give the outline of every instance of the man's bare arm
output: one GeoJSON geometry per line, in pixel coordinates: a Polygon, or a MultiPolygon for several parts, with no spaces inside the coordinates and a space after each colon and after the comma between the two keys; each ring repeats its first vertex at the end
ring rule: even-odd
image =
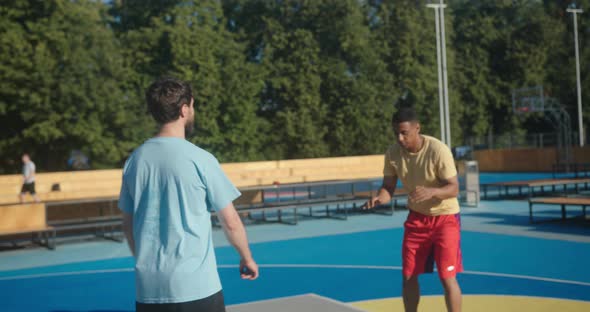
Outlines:
{"type": "Polygon", "coordinates": [[[410,200],[418,203],[429,199],[434,198],[441,200],[457,197],[459,192],[459,185],[457,176],[447,179],[443,180],[444,185],[442,187],[434,188],[423,187],[419,186],[411,193],[409,195],[410,200]]]}
{"type": "Polygon", "coordinates": [[[135,245],[133,235],[133,215],[123,212],[123,230],[132,255],[135,256],[135,245]]]}
{"type": "Polygon", "coordinates": [[[229,205],[221,210],[218,215],[226,236],[229,241],[239,254],[241,258],[240,267],[241,277],[245,279],[250,279],[252,280],[257,278],[259,274],[257,265],[252,256],[248,243],[246,232],[242,222],[235,208],[231,202],[229,205]]]}
{"type": "Polygon", "coordinates": [[[377,196],[373,197],[362,206],[363,209],[371,209],[379,205],[384,204],[390,202],[394,195],[398,179],[397,176],[384,176],[382,185],[377,194],[377,196]]]}

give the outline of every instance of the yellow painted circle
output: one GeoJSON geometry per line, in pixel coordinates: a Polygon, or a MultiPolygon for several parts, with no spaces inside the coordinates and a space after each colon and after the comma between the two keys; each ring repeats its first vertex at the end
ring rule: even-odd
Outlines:
{"type": "MultiPolygon", "coordinates": [[[[514,296],[482,295],[463,295],[463,311],[478,312],[496,312],[500,311],[505,312],[553,312],[557,311],[564,312],[585,312],[590,311],[590,302],[562,299],[538,297],[514,296]]],[[[352,305],[368,312],[403,311],[403,302],[401,298],[392,298],[388,299],[372,300],[352,303],[352,305]]],[[[439,312],[447,312],[443,296],[422,296],[420,302],[418,311],[439,312]]]]}

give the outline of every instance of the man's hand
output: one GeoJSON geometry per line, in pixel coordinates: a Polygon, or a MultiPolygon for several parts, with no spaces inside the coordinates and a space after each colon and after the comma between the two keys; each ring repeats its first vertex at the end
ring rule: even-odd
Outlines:
{"type": "Polygon", "coordinates": [[[259,275],[259,271],[258,266],[254,260],[253,259],[249,259],[245,260],[243,258],[240,262],[240,275],[242,279],[253,280],[257,279],[259,275]]]}
{"type": "Polygon", "coordinates": [[[369,199],[365,204],[364,203],[361,207],[362,210],[372,209],[382,204],[383,203],[382,198],[381,200],[379,196],[369,199]]]}
{"type": "Polygon", "coordinates": [[[228,240],[240,255],[241,258],[240,263],[240,275],[242,279],[255,280],[258,276],[258,267],[252,256],[248,243],[246,232],[240,217],[232,203],[230,203],[218,213],[218,216],[222,226],[228,240]]]}
{"type": "Polygon", "coordinates": [[[372,209],[380,205],[386,204],[390,202],[395,191],[397,183],[397,176],[384,176],[382,185],[378,192],[376,196],[370,199],[364,204],[361,207],[362,210],[372,209]]]}
{"type": "Polygon", "coordinates": [[[437,189],[435,188],[429,188],[421,186],[417,186],[415,190],[408,195],[411,201],[416,203],[420,203],[431,199],[435,197],[437,189]]]}

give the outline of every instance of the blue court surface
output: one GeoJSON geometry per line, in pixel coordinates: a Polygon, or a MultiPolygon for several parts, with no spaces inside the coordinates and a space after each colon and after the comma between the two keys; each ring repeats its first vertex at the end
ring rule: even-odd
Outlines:
{"type": "MultiPolygon", "coordinates": [[[[261,268],[260,278],[255,281],[243,281],[239,279],[237,254],[228,245],[219,229],[214,230],[216,253],[226,301],[230,307],[250,302],[312,294],[353,307],[359,311],[376,311],[397,310],[401,293],[401,246],[404,220],[408,211],[398,209],[393,216],[369,214],[352,215],[346,220],[305,220],[294,226],[274,224],[254,225],[247,228],[254,256],[261,268]]],[[[464,294],[464,311],[561,311],[590,311],[590,222],[571,221],[530,225],[528,221],[528,204],[524,201],[482,201],[478,207],[462,207],[462,244],[465,272],[458,277],[464,294]]],[[[134,311],[134,283],[133,262],[126,245],[114,242],[94,241],[58,245],[57,251],[49,251],[41,248],[0,252],[0,311],[134,311]]],[[[444,311],[443,293],[436,274],[421,275],[421,289],[424,296],[422,311],[444,311]]],[[[560,216],[559,208],[539,205],[538,216],[552,218],[560,216]]],[[[579,214],[581,209],[573,208],[568,211],[572,215],[579,214]]]]}

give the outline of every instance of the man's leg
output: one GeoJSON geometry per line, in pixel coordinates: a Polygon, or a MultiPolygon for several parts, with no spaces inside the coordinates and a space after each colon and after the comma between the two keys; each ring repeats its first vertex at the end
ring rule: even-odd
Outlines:
{"type": "Polygon", "coordinates": [[[432,272],[433,266],[432,243],[430,237],[430,233],[426,224],[424,223],[427,218],[414,212],[410,212],[408,218],[404,224],[404,239],[402,245],[402,262],[403,270],[402,274],[403,278],[402,290],[402,294],[404,302],[405,311],[416,312],[419,303],[420,295],[418,276],[423,273],[432,272]]]}
{"type": "Polygon", "coordinates": [[[35,202],[38,203],[40,202],[39,197],[37,195],[35,187],[35,182],[34,182],[30,184],[29,185],[29,191],[31,194],[35,202]]]}
{"type": "Polygon", "coordinates": [[[445,300],[448,311],[453,312],[461,311],[461,290],[455,275],[463,271],[462,256],[460,245],[460,220],[459,215],[448,215],[439,217],[439,223],[433,236],[434,255],[437,266],[440,279],[445,292],[445,300]]]}
{"type": "Polygon", "coordinates": [[[37,194],[38,193],[31,193],[32,196],[35,202],[38,203],[40,202],[40,200],[37,194]]]}
{"type": "Polygon", "coordinates": [[[403,281],[402,290],[404,306],[406,312],[417,312],[417,308],[419,303],[420,295],[420,291],[419,287],[418,276],[413,276],[409,277],[403,276],[403,281]]]}
{"type": "Polygon", "coordinates": [[[28,191],[27,188],[27,186],[24,182],[21,187],[21,190],[19,196],[19,201],[22,205],[24,202],[24,197],[28,191]]]}
{"type": "Polygon", "coordinates": [[[441,279],[442,284],[445,292],[445,300],[447,308],[447,311],[452,312],[460,312],[462,304],[462,295],[460,287],[456,278],[454,276],[449,278],[441,279]]]}

